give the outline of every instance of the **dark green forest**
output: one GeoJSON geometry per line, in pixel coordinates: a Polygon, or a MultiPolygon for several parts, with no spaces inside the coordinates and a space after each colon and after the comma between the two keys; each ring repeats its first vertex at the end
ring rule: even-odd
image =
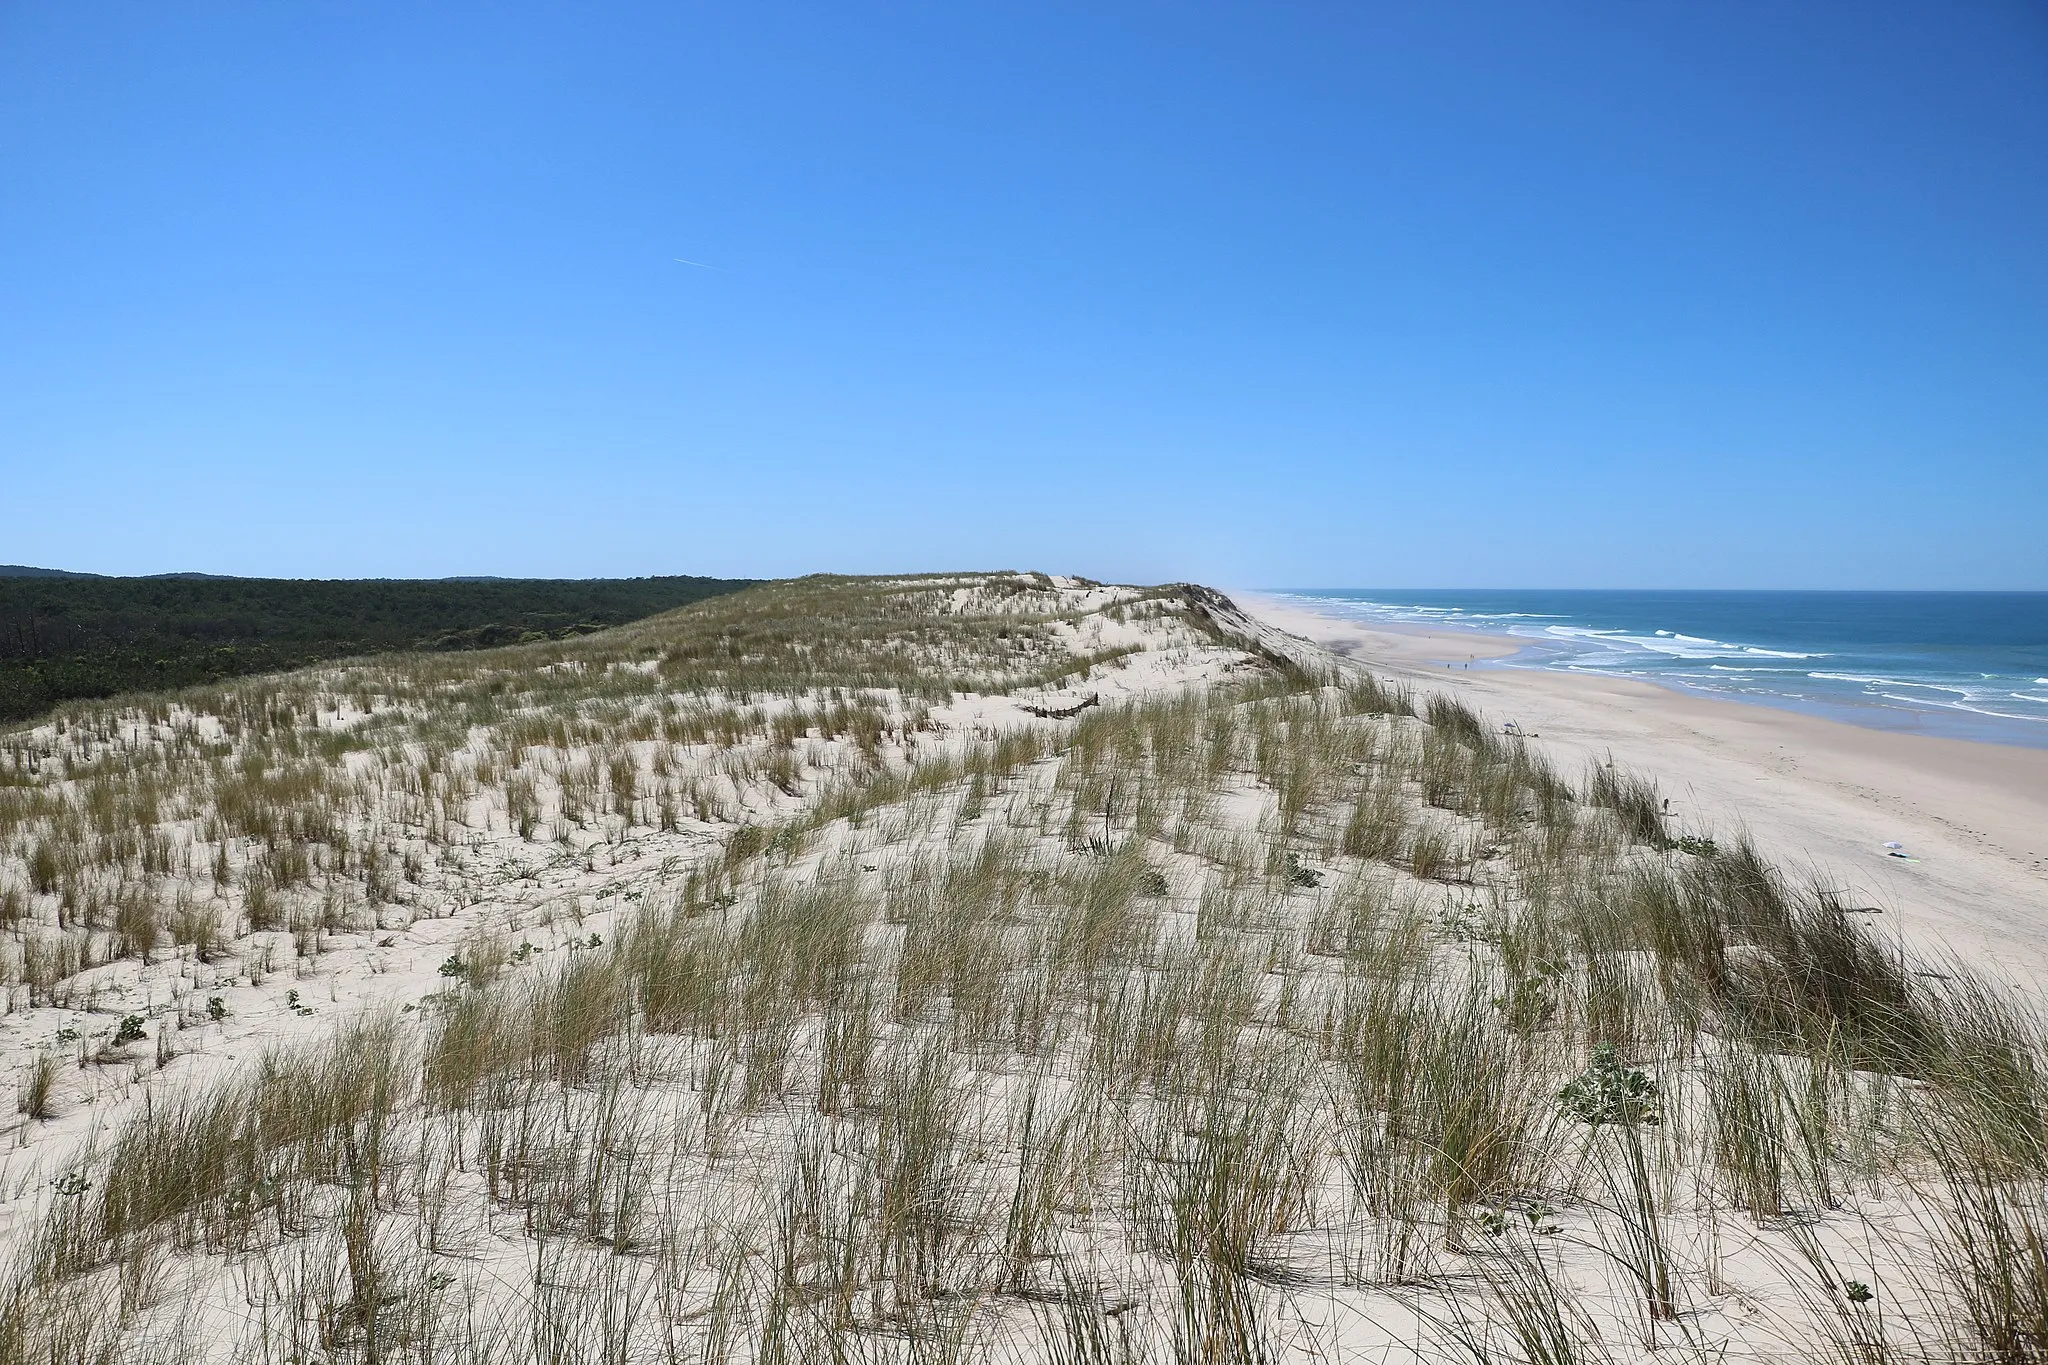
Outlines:
{"type": "Polygon", "coordinates": [[[621,579],[298,580],[189,576],[113,577],[30,574],[17,569],[0,576],[0,722],[33,718],[63,701],[202,684],[244,674],[282,670],[333,658],[400,650],[466,650],[592,632],[745,587],[755,580],[678,576],[621,579]]]}

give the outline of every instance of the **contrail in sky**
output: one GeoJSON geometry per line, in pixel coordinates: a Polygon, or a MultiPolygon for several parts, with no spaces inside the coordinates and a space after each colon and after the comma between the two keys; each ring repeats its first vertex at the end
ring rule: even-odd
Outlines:
{"type": "Polygon", "coordinates": [[[690,265],[700,268],[712,270],[722,273],[727,273],[720,267],[682,258],[671,258],[678,263],[690,265]]]}

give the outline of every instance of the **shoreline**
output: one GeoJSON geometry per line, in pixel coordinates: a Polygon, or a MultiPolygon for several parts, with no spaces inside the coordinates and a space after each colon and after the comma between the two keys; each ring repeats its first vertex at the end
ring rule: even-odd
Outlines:
{"type": "Polygon", "coordinates": [[[1516,720],[1568,776],[1607,758],[1655,778],[1671,801],[1674,830],[1725,838],[1747,829],[1767,855],[1882,911],[1881,923],[1922,945],[2048,982],[2048,749],[1881,730],[1779,707],[1702,696],[1643,680],[1550,670],[1470,667],[1519,652],[1527,643],[1517,637],[1381,623],[1324,615],[1245,591],[1236,600],[1261,622],[1416,685],[1457,695],[1494,724],[1516,720]],[[1885,843],[1898,842],[1913,861],[1892,857],[1885,843]]]}
{"type": "MultiPolygon", "coordinates": [[[[1417,636],[1442,642],[1442,660],[1484,662],[1515,670],[1635,679],[1688,697],[1792,712],[1869,730],[2048,752],[2048,724],[2026,717],[1964,705],[1944,706],[1911,705],[1896,697],[1894,705],[1866,697],[1836,697],[1766,689],[1748,691],[1699,685],[1693,677],[1650,670],[1565,666],[1559,661],[1574,657],[1549,638],[1496,631],[1462,622],[1381,619],[1334,609],[1325,612],[1318,604],[1350,601],[1289,591],[1248,589],[1238,594],[1246,599],[1259,598],[1269,609],[1355,624],[1367,632],[1417,636]]],[[[1906,680],[1897,686],[1923,686],[1906,680]]]]}

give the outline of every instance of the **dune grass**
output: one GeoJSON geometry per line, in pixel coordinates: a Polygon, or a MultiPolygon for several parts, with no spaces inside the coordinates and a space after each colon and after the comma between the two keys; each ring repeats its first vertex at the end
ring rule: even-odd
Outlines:
{"type": "Polygon", "coordinates": [[[663,801],[721,833],[722,847],[661,878],[600,940],[522,960],[508,938],[472,935],[420,1008],[366,1012],[205,1086],[150,1085],[144,1109],[36,1194],[0,1304],[0,1359],[1264,1361],[1299,1358],[1560,1361],[1768,1354],[1867,1360],[2037,1360],[2048,1337],[2042,1022],[2029,1002],[1953,963],[1922,964],[1734,839],[1678,847],[1650,781],[1600,765],[1576,783],[1463,707],[1233,641],[1227,606],[1198,593],[1054,589],[1031,577],[810,584],[705,603],[670,621],[411,677],[296,679],[174,722],[88,715],[16,742],[11,790],[33,829],[11,845],[24,991],[63,991],[75,972],[27,981],[28,945],[99,944],[83,891],[101,864],[55,832],[153,796],[180,875],[222,915],[248,913],[247,869],[273,848],[305,852],[303,879],[261,873],[277,923],[342,934],[360,906],[423,898],[434,862],[472,852],[465,830],[520,844],[617,821],[659,838],[663,801]],[[1129,662],[1152,650],[1238,652],[1218,681],[945,739],[929,708],[1129,662]]]}

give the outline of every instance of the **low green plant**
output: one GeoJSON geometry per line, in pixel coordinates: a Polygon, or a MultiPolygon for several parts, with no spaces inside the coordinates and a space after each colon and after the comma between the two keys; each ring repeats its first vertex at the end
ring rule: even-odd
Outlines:
{"type": "Polygon", "coordinates": [[[1590,1125],[1654,1125],[1660,1121],[1658,1084],[1642,1070],[1626,1067],[1618,1059],[1614,1045],[1602,1043],[1595,1050],[1585,1070],[1560,1089],[1557,1096],[1560,1107],[1569,1117],[1590,1125]]]}

